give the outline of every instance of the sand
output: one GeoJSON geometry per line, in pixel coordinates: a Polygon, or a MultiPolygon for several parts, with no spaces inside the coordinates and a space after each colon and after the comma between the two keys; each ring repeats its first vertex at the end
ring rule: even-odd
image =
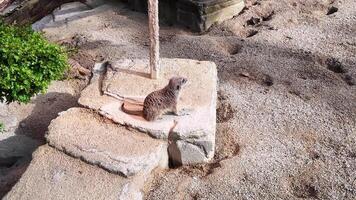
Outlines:
{"type": "MultiPolygon", "coordinates": [[[[188,166],[157,172],[154,179],[146,184],[145,199],[296,199],[300,198],[317,199],[356,199],[356,89],[355,85],[356,79],[356,2],[352,0],[333,0],[317,1],[301,0],[259,1],[247,0],[247,7],[242,14],[221,24],[213,26],[208,32],[201,34],[193,33],[183,27],[161,25],[161,57],[176,58],[184,58],[213,61],[218,65],[219,89],[218,117],[216,154],[213,163],[192,167],[188,166]]],[[[97,61],[127,58],[148,58],[148,49],[147,20],[144,14],[132,12],[119,2],[116,6],[95,9],[78,18],[74,18],[44,29],[46,37],[53,41],[61,42],[66,41],[78,48],[80,55],[75,58],[84,64],[97,61]]],[[[11,105],[13,115],[21,115],[24,106],[11,105]]],[[[43,123],[40,130],[37,126],[28,131],[41,135],[46,128],[47,123],[43,123]]],[[[48,115],[39,113],[36,119],[48,120],[48,115]]],[[[31,121],[29,127],[33,127],[31,121]]]]}

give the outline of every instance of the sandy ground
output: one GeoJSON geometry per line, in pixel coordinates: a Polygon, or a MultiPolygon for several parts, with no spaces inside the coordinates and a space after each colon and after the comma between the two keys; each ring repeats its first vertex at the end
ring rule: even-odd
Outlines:
{"type": "Polygon", "coordinates": [[[46,94],[37,95],[30,103],[25,105],[23,104],[13,103],[6,106],[7,115],[0,116],[0,121],[4,118],[11,118],[15,126],[10,128],[9,124],[5,123],[5,128],[10,129],[3,133],[0,133],[0,198],[8,192],[25,171],[31,159],[31,155],[36,149],[40,145],[44,144],[44,136],[51,121],[53,119],[57,117],[59,112],[64,111],[72,107],[78,106],[77,99],[79,98],[78,93],[84,85],[81,81],[73,80],[67,80],[63,81],[53,82],[46,94]]]}
{"type": "MultiPolygon", "coordinates": [[[[247,7],[242,14],[221,24],[213,26],[209,31],[203,34],[192,33],[183,27],[161,25],[161,57],[184,58],[213,61],[218,65],[219,87],[218,121],[216,154],[213,163],[192,167],[183,167],[157,172],[153,180],[147,184],[145,193],[147,199],[296,199],[300,198],[315,199],[356,199],[356,58],[356,2],[352,0],[326,0],[322,1],[302,0],[259,1],[247,0],[247,7]]],[[[106,9],[99,8],[79,17],[45,28],[45,34],[50,40],[72,45],[79,49],[79,53],[73,57],[86,68],[91,68],[93,61],[112,60],[123,58],[148,58],[148,44],[146,16],[129,10],[121,3],[106,9]]],[[[57,86],[47,94],[38,97],[29,105],[10,104],[10,113],[18,118],[20,131],[16,131],[15,136],[26,134],[36,139],[41,139],[51,119],[55,118],[58,112],[77,105],[76,99],[84,81],[71,80],[54,83],[67,85],[68,87],[57,86]],[[66,87],[69,91],[59,91],[66,87]]]]}

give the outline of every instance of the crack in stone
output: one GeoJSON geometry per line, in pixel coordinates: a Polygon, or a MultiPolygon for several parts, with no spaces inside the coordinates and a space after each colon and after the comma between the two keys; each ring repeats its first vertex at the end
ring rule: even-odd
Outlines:
{"type": "MultiPolygon", "coordinates": [[[[168,135],[168,141],[169,145],[168,146],[169,158],[172,159],[172,158],[177,159],[177,157],[181,157],[179,147],[178,149],[177,142],[179,141],[196,146],[200,151],[204,154],[205,158],[208,158],[208,152],[204,145],[197,142],[191,141],[188,139],[198,139],[207,135],[205,134],[204,134],[201,136],[194,135],[183,137],[176,132],[174,130],[179,122],[179,121],[174,120],[174,124],[171,128],[168,135]],[[178,154],[175,156],[171,154],[173,154],[178,154]]],[[[173,167],[175,167],[176,164],[173,163],[173,167]]],[[[173,161],[176,162],[182,162],[181,160],[179,161],[173,161]]]]}
{"type": "MultiPolygon", "coordinates": [[[[87,163],[96,165],[105,170],[112,173],[117,173],[125,177],[127,177],[134,174],[135,171],[130,170],[126,167],[122,168],[121,170],[116,168],[110,167],[109,167],[102,161],[93,161],[89,159],[85,158],[85,156],[81,155],[79,155],[71,151],[69,151],[66,147],[62,146],[61,148],[63,152],[71,156],[79,158],[83,161],[87,163]]],[[[127,164],[130,162],[126,161],[115,158],[108,153],[104,151],[100,151],[95,149],[84,149],[78,146],[79,145],[74,145],[74,147],[81,151],[90,153],[95,154],[95,153],[102,154],[103,156],[108,158],[115,162],[127,164]]],[[[147,167],[147,164],[141,163],[143,166],[142,168],[141,166],[133,163],[134,167],[139,167],[141,168],[140,169],[147,167]]],[[[54,144],[50,145],[54,148],[60,150],[54,144]]]]}
{"type": "Polygon", "coordinates": [[[208,158],[208,153],[204,145],[200,144],[199,144],[195,142],[184,140],[186,143],[191,144],[196,146],[201,150],[202,150],[206,158],[208,158]]]}

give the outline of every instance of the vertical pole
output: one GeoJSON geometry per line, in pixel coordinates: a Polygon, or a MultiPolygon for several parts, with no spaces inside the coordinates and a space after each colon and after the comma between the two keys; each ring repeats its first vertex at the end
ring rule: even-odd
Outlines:
{"type": "Polygon", "coordinates": [[[149,26],[150,46],[150,63],[151,77],[152,79],[156,79],[158,78],[159,70],[159,28],[158,7],[158,0],[148,0],[148,8],[149,26]]]}

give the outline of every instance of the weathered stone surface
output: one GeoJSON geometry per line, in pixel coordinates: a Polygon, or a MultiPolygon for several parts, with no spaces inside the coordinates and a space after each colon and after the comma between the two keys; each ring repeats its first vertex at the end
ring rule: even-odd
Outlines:
{"type": "Polygon", "coordinates": [[[123,101],[118,101],[113,103],[107,104],[100,108],[100,114],[107,117],[111,119],[115,122],[124,125],[130,126],[143,132],[147,133],[155,138],[163,139],[167,139],[170,131],[174,125],[174,116],[164,116],[164,120],[159,120],[152,122],[146,121],[142,116],[138,116],[129,115],[118,109],[122,106],[123,101]]]}
{"type": "Polygon", "coordinates": [[[33,160],[20,180],[4,198],[6,200],[16,200],[18,199],[27,200],[70,199],[120,199],[124,200],[129,199],[142,199],[142,196],[135,184],[136,179],[127,179],[115,174],[110,173],[95,166],[89,165],[79,160],[66,155],[46,145],[39,148],[33,155],[33,160]]]}
{"type": "Polygon", "coordinates": [[[90,7],[87,5],[83,3],[79,2],[70,2],[72,3],[67,3],[62,5],[58,8],[53,11],[54,21],[62,21],[70,18],[73,17],[79,13],[83,12],[84,11],[90,10],[90,7]]]}
{"type": "Polygon", "coordinates": [[[54,19],[53,21],[53,17],[52,15],[48,15],[44,17],[40,20],[36,22],[31,26],[33,30],[38,31],[39,31],[46,27],[46,25],[51,24],[49,23],[53,23],[54,19]]]}
{"type": "MultiPolygon", "coordinates": [[[[56,9],[50,14],[35,22],[32,26],[33,29],[37,31],[60,26],[67,25],[69,22],[79,20],[91,16],[95,15],[104,11],[112,9],[113,6],[118,7],[112,2],[107,2],[105,3],[99,0],[93,0],[95,1],[90,1],[86,3],[76,2],[64,4],[56,9]]],[[[123,6],[122,4],[118,6],[123,6]]]]}
{"type": "Polygon", "coordinates": [[[102,95],[101,93],[102,77],[105,73],[106,68],[106,64],[104,63],[96,63],[93,69],[93,75],[90,81],[90,84],[82,91],[81,96],[78,101],[79,104],[85,107],[96,110],[99,110],[102,105],[110,104],[113,103],[117,102],[115,99],[106,95],[102,95]]]}
{"type": "MultiPolygon", "coordinates": [[[[160,17],[162,21],[170,23],[177,23],[185,25],[195,31],[205,31],[209,29],[212,24],[216,23],[220,23],[228,19],[230,19],[241,12],[245,5],[243,0],[215,0],[211,1],[205,0],[162,0],[159,5],[160,11],[160,17]]],[[[147,12],[147,1],[143,0],[132,0],[128,2],[131,8],[141,12],[147,12]]]]}
{"type": "Polygon", "coordinates": [[[20,3],[16,5],[16,3],[13,8],[13,6],[9,6],[4,12],[5,16],[3,20],[8,23],[15,23],[19,25],[23,25],[33,23],[39,20],[44,17],[50,13],[55,9],[61,5],[69,2],[73,2],[75,0],[59,0],[55,1],[47,0],[28,0],[26,1],[19,1],[20,3]],[[12,7],[11,9],[9,8],[12,7]]]}
{"type": "Polygon", "coordinates": [[[182,59],[161,59],[161,73],[159,79],[153,80],[149,78],[149,69],[147,60],[122,60],[111,63],[101,84],[95,81],[84,90],[79,101],[82,105],[90,108],[99,109],[100,113],[105,116],[120,124],[130,126],[147,133],[156,138],[168,139],[170,143],[169,151],[170,159],[179,164],[191,164],[209,161],[213,157],[215,144],[216,108],[216,88],[217,82],[216,67],[214,63],[182,59]],[[142,99],[151,92],[163,88],[172,76],[183,76],[188,79],[188,83],[181,93],[178,107],[185,115],[180,116],[166,115],[162,116],[162,119],[152,122],[148,122],[141,117],[129,115],[121,111],[121,106],[124,99],[135,100],[142,99]],[[102,88],[103,93],[114,95],[118,99],[109,98],[105,95],[102,96],[98,95],[93,96],[98,87],[102,88]],[[189,145],[179,145],[179,143],[189,143],[189,145]],[[193,159],[189,155],[195,155],[193,159]]]}
{"type": "Polygon", "coordinates": [[[0,3],[0,16],[6,16],[10,14],[17,8],[20,6],[20,2],[19,1],[7,0],[5,1],[1,0],[0,3]]]}
{"type": "Polygon", "coordinates": [[[15,1],[13,0],[0,0],[0,12],[4,10],[5,9],[15,1]]]}
{"type": "Polygon", "coordinates": [[[81,158],[89,163],[97,165],[107,170],[129,176],[141,173],[147,174],[153,169],[159,166],[164,167],[168,167],[167,144],[163,141],[153,139],[145,135],[114,124],[110,121],[93,112],[88,109],[78,108],[73,108],[61,113],[57,119],[53,120],[49,128],[47,139],[50,145],[75,157],[81,158]]]}
{"type": "Polygon", "coordinates": [[[208,106],[213,103],[212,94],[216,89],[216,67],[214,63],[206,61],[201,61],[185,59],[161,59],[161,70],[160,77],[154,80],[149,78],[149,68],[147,60],[123,60],[112,63],[112,69],[109,68],[103,83],[103,91],[105,91],[116,94],[119,96],[127,98],[136,97],[144,97],[151,92],[165,87],[168,83],[170,78],[174,76],[182,76],[188,79],[187,85],[182,89],[178,106],[187,109],[196,109],[200,107],[208,106]]]}
{"type": "Polygon", "coordinates": [[[214,23],[220,23],[228,19],[230,19],[241,12],[245,5],[243,0],[217,0],[213,1],[203,0],[178,0],[177,5],[177,19],[178,23],[185,25],[196,31],[205,31],[209,29],[214,23]]]}
{"type": "Polygon", "coordinates": [[[96,7],[100,6],[106,3],[108,3],[108,1],[104,0],[86,0],[85,3],[87,5],[93,8],[96,7]]]}

